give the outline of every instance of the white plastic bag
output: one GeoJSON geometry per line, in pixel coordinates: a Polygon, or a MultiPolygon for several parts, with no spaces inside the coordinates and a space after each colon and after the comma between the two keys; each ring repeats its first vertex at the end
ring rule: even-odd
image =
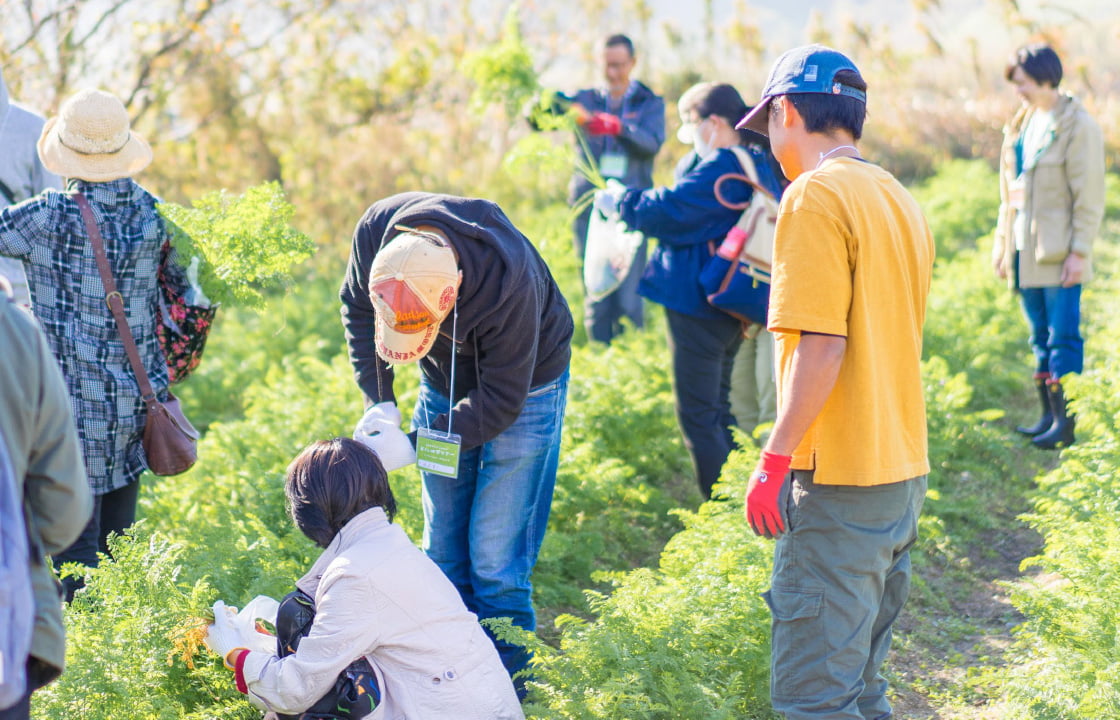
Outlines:
{"type": "Polygon", "coordinates": [[[637,252],[644,239],[643,233],[628,230],[627,226],[616,216],[606,216],[598,210],[592,210],[588,227],[585,250],[583,276],[586,295],[589,300],[598,301],[607,296],[619,287],[628,274],[637,252]]]}
{"type": "Polygon", "coordinates": [[[243,646],[252,651],[277,655],[277,643],[275,634],[271,634],[261,631],[264,629],[259,621],[263,621],[274,630],[279,606],[279,601],[267,596],[257,596],[243,607],[233,620],[232,624],[238,631],[243,642],[243,646]]]}

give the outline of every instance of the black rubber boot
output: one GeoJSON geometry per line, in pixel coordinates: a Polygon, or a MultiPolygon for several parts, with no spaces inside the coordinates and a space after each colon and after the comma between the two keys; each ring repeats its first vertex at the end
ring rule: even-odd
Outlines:
{"type": "Polygon", "coordinates": [[[1049,430],[1032,438],[1032,444],[1041,449],[1055,449],[1068,446],[1074,443],[1075,416],[1068,412],[1067,403],[1061,384],[1055,381],[1048,384],[1047,388],[1054,420],[1049,430]]]}
{"type": "Polygon", "coordinates": [[[1017,426],[1016,431],[1026,436],[1033,437],[1046,432],[1053,425],[1054,417],[1051,407],[1047,385],[1048,373],[1034,375],[1035,386],[1042,408],[1042,413],[1038,422],[1032,426],[1017,426]]]}

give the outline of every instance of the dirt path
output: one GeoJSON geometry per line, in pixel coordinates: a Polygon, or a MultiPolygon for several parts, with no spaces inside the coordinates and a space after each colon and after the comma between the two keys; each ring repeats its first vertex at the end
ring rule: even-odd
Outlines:
{"type": "Polygon", "coordinates": [[[1041,551],[1042,540],[1038,533],[1016,522],[1010,530],[987,533],[968,558],[968,572],[947,572],[930,568],[923,569],[923,579],[929,585],[938,587],[938,594],[949,599],[947,607],[937,609],[908,607],[896,625],[896,644],[888,665],[894,692],[895,720],[991,720],[1004,716],[997,705],[979,692],[969,690],[967,684],[968,669],[979,666],[1003,666],[1008,660],[1006,654],[1012,643],[1012,630],[1023,619],[1009,600],[1008,590],[1002,583],[1021,579],[1020,563],[1041,551]],[[948,628],[945,632],[930,631],[931,626],[948,628]]]}

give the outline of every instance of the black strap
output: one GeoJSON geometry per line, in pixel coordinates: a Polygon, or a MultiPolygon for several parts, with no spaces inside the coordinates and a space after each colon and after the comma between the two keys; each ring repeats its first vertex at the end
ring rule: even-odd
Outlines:
{"type": "Polygon", "coordinates": [[[16,196],[14,192],[0,179],[0,191],[4,196],[8,204],[16,204],[16,196]]]}

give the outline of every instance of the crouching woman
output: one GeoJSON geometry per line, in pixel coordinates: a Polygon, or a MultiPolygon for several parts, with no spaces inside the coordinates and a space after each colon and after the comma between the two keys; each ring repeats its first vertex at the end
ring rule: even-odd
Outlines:
{"type": "Polygon", "coordinates": [[[236,685],[258,707],[285,716],[323,718],[315,711],[332,693],[355,694],[354,684],[342,689],[348,678],[355,681],[354,662],[367,661],[371,677],[356,679],[363,712],[348,716],[376,719],[522,719],[523,714],[510,679],[493,644],[440,569],[392,521],[396,504],[382,465],[375,453],[363,444],[345,437],[311,444],[290,465],[285,487],[291,515],[298,529],[325,550],[281,606],[277,622],[281,642],[276,655],[235,646],[237,634],[224,632],[220,620],[210,627],[209,644],[235,672],[236,685]],[[286,616],[294,595],[310,603],[306,635],[293,642],[283,637],[286,616]]]}

